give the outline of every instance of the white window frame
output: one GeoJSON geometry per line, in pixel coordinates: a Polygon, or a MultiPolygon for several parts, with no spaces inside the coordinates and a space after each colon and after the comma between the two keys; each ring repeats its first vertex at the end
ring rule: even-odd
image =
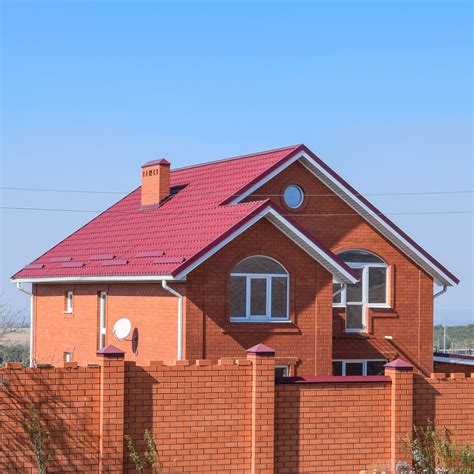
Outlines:
{"type": "MultiPolygon", "coordinates": [[[[230,320],[232,322],[266,322],[275,323],[290,322],[289,307],[290,284],[289,275],[285,268],[286,273],[274,273],[270,274],[264,273],[231,273],[229,277],[245,277],[246,281],[245,298],[246,296],[245,309],[245,316],[243,317],[231,315],[230,320]],[[287,291],[286,294],[286,317],[271,317],[272,311],[272,296],[271,292],[272,286],[272,278],[285,278],[287,291]],[[251,279],[266,279],[266,314],[262,315],[251,315],[251,279]]],[[[274,261],[284,268],[282,264],[273,258],[263,255],[253,255],[246,258],[259,257],[263,257],[274,261]]]]}
{"type": "MultiPolygon", "coordinates": [[[[345,332],[352,333],[362,333],[366,332],[367,326],[367,316],[366,312],[367,308],[390,308],[389,299],[389,278],[388,265],[385,263],[377,263],[351,262],[345,262],[350,268],[357,269],[362,269],[362,274],[361,278],[362,282],[362,300],[361,304],[362,308],[362,328],[349,328],[345,327],[345,332]],[[386,268],[385,293],[385,303],[369,303],[369,268],[386,268]]],[[[341,301],[337,303],[333,303],[333,307],[338,308],[347,308],[347,285],[343,284],[342,290],[338,290],[341,296],[341,301]]],[[[352,303],[355,305],[359,305],[358,303],[352,303]]],[[[335,281],[334,281],[334,283],[340,283],[335,281]]]]}
{"type": "Polygon", "coordinates": [[[73,356],[72,352],[70,351],[65,351],[63,355],[64,362],[72,362],[73,356]]]}
{"type": "Polygon", "coordinates": [[[346,364],[349,363],[362,363],[363,367],[362,376],[367,376],[367,366],[368,362],[383,362],[388,363],[387,359],[334,359],[333,362],[342,362],[342,376],[346,376],[346,364]]]}
{"type": "Polygon", "coordinates": [[[105,348],[106,330],[106,304],[107,294],[104,290],[99,293],[99,350],[105,348]]]}
{"type": "Polygon", "coordinates": [[[63,312],[67,314],[72,314],[73,312],[73,292],[72,290],[68,290],[66,293],[66,310],[63,312]]]}

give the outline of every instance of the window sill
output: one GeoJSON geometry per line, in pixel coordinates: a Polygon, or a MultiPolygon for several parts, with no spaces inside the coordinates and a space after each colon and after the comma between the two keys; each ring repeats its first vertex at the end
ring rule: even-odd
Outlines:
{"type": "Polygon", "coordinates": [[[259,322],[248,321],[240,322],[231,321],[231,322],[220,328],[223,334],[229,333],[301,333],[300,329],[291,321],[259,322]]]}
{"type": "Polygon", "coordinates": [[[63,311],[63,315],[66,316],[73,316],[73,311],[63,311]]]}

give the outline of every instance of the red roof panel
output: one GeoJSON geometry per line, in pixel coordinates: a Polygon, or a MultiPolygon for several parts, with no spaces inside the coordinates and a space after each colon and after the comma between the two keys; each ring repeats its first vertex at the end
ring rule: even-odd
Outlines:
{"type": "Polygon", "coordinates": [[[26,267],[15,274],[12,278],[82,277],[95,276],[146,275],[169,275],[188,260],[261,205],[263,201],[227,206],[219,205],[222,201],[262,174],[269,168],[280,162],[296,150],[298,146],[284,148],[178,169],[171,172],[171,186],[185,186],[170,199],[160,206],[141,208],[141,192],[138,188],[34,261],[32,266],[26,267]],[[104,265],[102,260],[93,260],[98,255],[111,255],[115,255],[116,261],[128,261],[127,265],[104,265]],[[59,257],[71,256],[73,262],[85,262],[84,266],[65,266],[59,257]],[[156,248],[170,258],[156,258],[156,248]]]}

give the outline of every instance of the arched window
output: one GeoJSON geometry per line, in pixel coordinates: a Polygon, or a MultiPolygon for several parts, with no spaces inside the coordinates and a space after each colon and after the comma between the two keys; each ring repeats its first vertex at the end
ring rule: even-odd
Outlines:
{"type": "Polygon", "coordinates": [[[360,279],[356,284],[343,285],[334,281],[333,288],[333,306],[346,307],[346,332],[364,332],[366,329],[366,313],[367,307],[387,307],[388,303],[387,264],[379,257],[367,251],[361,250],[350,250],[342,252],[338,255],[343,261],[357,273],[360,279]]]}
{"type": "Polygon", "coordinates": [[[262,256],[253,256],[240,261],[234,268],[231,274],[231,321],[277,321],[288,320],[289,275],[286,269],[278,262],[268,257],[262,256]]]}

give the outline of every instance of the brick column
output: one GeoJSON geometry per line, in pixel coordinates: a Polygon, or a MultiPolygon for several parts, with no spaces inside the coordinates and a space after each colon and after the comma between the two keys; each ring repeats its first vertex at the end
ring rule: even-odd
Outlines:
{"type": "Polygon", "coordinates": [[[385,374],[391,378],[391,448],[390,453],[391,467],[394,468],[396,463],[401,460],[411,463],[411,458],[404,450],[404,444],[403,440],[409,435],[413,435],[413,366],[409,363],[399,358],[385,365],[385,374]]]}
{"type": "Polygon", "coordinates": [[[275,351],[261,343],[247,350],[247,358],[252,361],[252,435],[251,458],[251,468],[250,472],[253,474],[273,474],[274,470],[274,407],[275,385],[275,351]]]}
{"type": "Polygon", "coordinates": [[[100,391],[100,429],[99,452],[99,473],[123,473],[124,444],[124,396],[125,392],[124,385],[125,374],[124,357],[123,351],[109,344],[108,346],[97,352],[97,356],[103,358],[101,366],[100,391]]]}

